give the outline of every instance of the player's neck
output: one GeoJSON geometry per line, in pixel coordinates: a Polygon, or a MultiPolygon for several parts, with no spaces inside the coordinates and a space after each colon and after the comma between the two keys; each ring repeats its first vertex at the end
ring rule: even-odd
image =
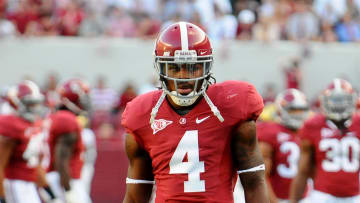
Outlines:
{"type": "Polygon", "coordinates": [[[330,121],[334,124],[335,124],[338,129],[343,132],[347,131],[347,130],[349,126],[347,125],[349,120],[350,119],[344,119],[339,121],[331,120],[330,121]]]}
{"type": "Polygon", "coordinates": [[[182,106],[175,104],[169,96],[166,96],[166,99],[167,101],[170,105],[173,110],[178,114],[182,116],[183,116],[190,112],[196,105],[201,99],[202,98],[201,96],[194,102],[195,103],[189,106],[182,106]]]}

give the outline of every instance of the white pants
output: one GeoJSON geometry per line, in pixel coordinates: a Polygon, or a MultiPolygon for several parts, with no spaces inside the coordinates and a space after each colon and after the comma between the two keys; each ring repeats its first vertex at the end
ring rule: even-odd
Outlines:
{"type": "Polygon", "coordinates": [[[336,197],[326,193],[314,190],[310,193],[309,199],[309,203],[360,203],[360,195],[349,197],[336,197]]]}
{"type": "Polygon", "coordinates": [[[84,164],[82,168],[81,175],[81,180],[83,183],[85,189],[88,194],[90,194],[91,190],[91,185],[94,173],[94,168],[93,164],[84,164]]]}
{"type": "Polygon", "coordinates": [[[39,195],[37,191],[36,185],[32,182],[20,180],[13,180],[5,179],[4,181],[5,197],[7,203],[41,203],[41,201],[39,195]]]}
{"type": "Polygon", "coordinates": [[[237,178],[237,180],[234,190],[233,194],[234,198],[234,203],[245,203],[245,199],[244,192],[241,182],[240,183],[240,178],[237,178]]]}
{"type": "MultiPolygon", "coordinates": [[[[63,201],[65,203],[66,203],[65,198],[65,193],[60,183],[60,175],[56,172],[51,172],[46,175],[46,177],[50,187],[54,193],[56,197],[63,201]]],[[[88,193],[87,193],[82,181],[79,179],[72,179],[70,182],[70,186],[71,190],[74,190],[74,193],[78,196],[76,196],[79,203],[90,203],[92,202],[88,193]]]]}

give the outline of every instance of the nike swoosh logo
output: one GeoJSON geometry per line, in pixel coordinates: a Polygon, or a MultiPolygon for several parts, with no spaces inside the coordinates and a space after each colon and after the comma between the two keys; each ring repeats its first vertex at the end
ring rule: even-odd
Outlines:
{"type": "Polygon", "coordinates": [[[196,118],[196,124],[200,124],[201,123],[210,117],[211,116],[207,116],[207,117],[200,119],[196,118]]]}
{"type": "Polygon", "coordinates": [[[200,54],[201,55],[205,54],[207,51],[201,51],[200,54]]]}

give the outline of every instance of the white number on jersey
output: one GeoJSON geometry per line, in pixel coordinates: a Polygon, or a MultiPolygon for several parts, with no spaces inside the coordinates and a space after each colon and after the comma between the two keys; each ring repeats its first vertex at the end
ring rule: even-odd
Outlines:
{"type": "Polygon", "coordinates": [[[341,170],[348,172],[357,172],[359,169],[359,151],[360,149],[359,144],[359,139],[355,137],[345,137],[340,140],[336,139],[324,139],[320,141],[319,146],[320,151],[326,152],[326,159],[322,163],[322,167],[325,171],[332,172],[337,172],[341,170]]]}
{"type": "Polygon", "coordinates": [[[193,130],[191,131],[186,131],[184,135],[180,141],[171,159],[169,164],[170,168],[170,174],[188,174],[188,181],[184,181],[184,192],[205,192],[205,181],[200,179],[200,173],[206,172],[205,171],[204,161],[199,161],[198,130],[193,130]],[[187,154],[188,162],[182,162],[187,154]]]}
{"type": "Polygon", "coordinates": [[[300,150],[297,144],[293,142],[285,142],[280,145],[280,152],[284,154],[289,154],[287,158],[287,164],[279,164],[277,168],[277,170],[280,176],[286,178],[293,178],[297,173],[297,166],[300,155],[300,150]]]}

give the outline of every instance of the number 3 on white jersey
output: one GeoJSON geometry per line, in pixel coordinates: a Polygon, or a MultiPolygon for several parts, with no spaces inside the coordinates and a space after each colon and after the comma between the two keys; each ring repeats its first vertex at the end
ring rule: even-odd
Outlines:
{"type": "Polygon", "coordinates": [[[205,172],[204,162],[199,160],[198,130],[193,130],[191,131],[186,131],[184,135],[180,141],[171,159],[169,164],[170,168],[170,174],[188,174],[188,181],[184,181],[184,192],[205,192],[205,180],[200,180],[200,173],[205,172]],[[183,162],[183,160],[187,153],[188,162],[183,162]]]}

